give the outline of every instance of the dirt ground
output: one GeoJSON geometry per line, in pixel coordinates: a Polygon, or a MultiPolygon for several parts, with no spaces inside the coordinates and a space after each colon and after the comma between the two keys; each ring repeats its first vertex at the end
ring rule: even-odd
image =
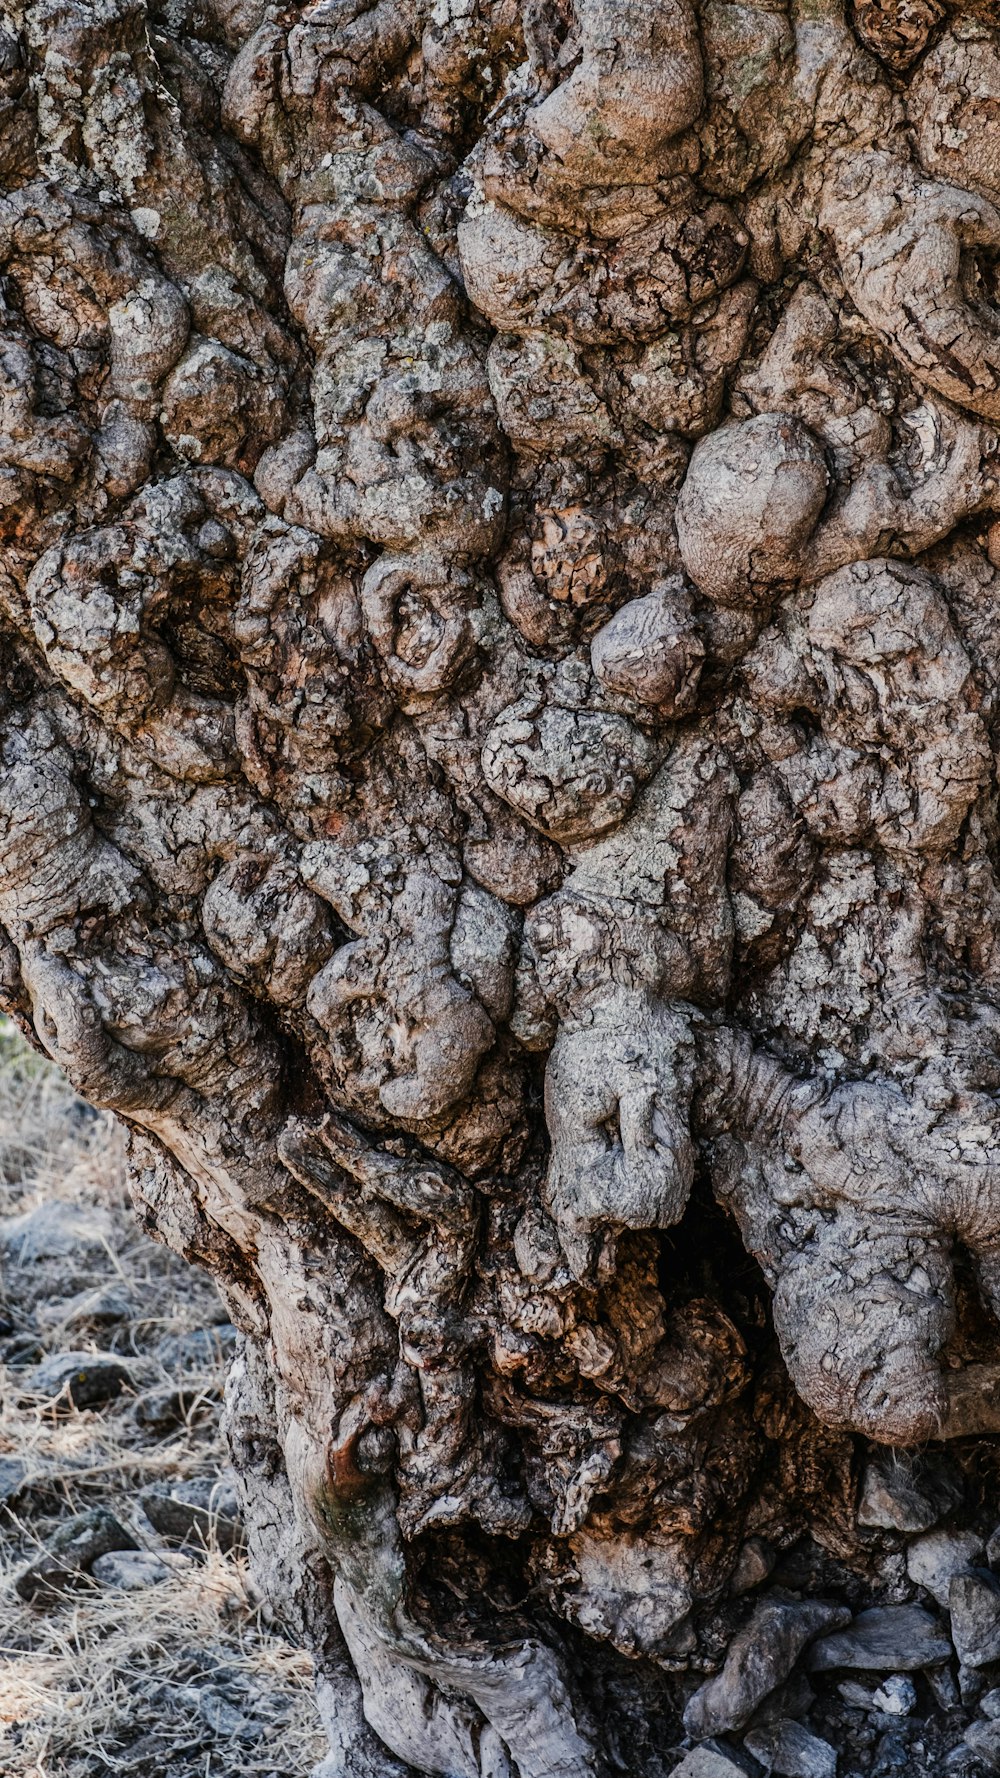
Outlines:
{"type": "Polygon", "coordinates": [[[311,1665],[256,1599],[240,1550],[219,1427],[223,1381],[234,1334],[212,1283],[139,1233],[125,1193],[120,1135],[111,1121],[93,1113],[5,1027],[0,1028],[0,1768],[3,1778],[86,1778],[142,1773],[147,1778],[303,1778],[325,1751],[311,1692],[311,1665]],[[77,1567],[64,1552],[53,1587],[39,1583],[31,1603],[19,1596],[36,1584],[25,1573],[65,1538],[72,1520],[134,1545],[134,1551],[77,1567]],[[141,1501],[151,1487],[167,1496],[180,1484],[207,1504],[191,1529],[156,1530],[141,1501]],[[87,1406],[73,1404],[93,1391],[110,1397],[87,1406]]]}

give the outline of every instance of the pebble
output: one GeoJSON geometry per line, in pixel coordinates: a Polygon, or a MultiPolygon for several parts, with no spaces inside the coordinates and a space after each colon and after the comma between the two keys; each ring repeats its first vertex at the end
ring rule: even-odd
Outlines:
{"type": "Polygon", "coordinates": [[[941,1515],[940,1507],[929,1489],[922,1488],[915,1478],[911,1465],[904,1460],[891,1460],[870,1461],[865,1471],[857,1517],[859,1526],[913,1533],[925,1532],[935,1525],[941,1515]]]}
{"type": "Polygon", "coordinates": [[[786,1679],[806,1645],[816,1636],[850,1623],[848,1608],[819,1601],[802,1601],[772,1597],[760,1602],[747,1622],[730,1643],[722,1669],[697,1690],[687,1704],[683,1719],[686,1732],[693,1737],[702,1738],[744,1726],[764,1699],[786,1679]]]}
{"type": "Polygon", "coordinates": [[[942,1666],[926,1670],[925,1677],[938,1708],[947,1713],[962,1707],[956,1680],[949,1666],[942,1666]]]}
{"type": "Polygon", "coordinates": [[[114,1224],[108,1212],[96,1206],[50,1200],[27,1212],[0,1220],[0,1247],[16,1265],[24,1265],[50,1259],[72,1258],[77,1262],[99,1254],[106,1259],[108,1246],[113,1240],[114,1224]]]}
{"type": "Polygon", "coordinates": [[[800,1720],[805,1718],[816,1702],[816,1693],[806,1675],[798,1668],[787,1680],[765,1699],[754,1714],[753,1725],[755,1729],[786,1719],[800,1720]]]}
{"type": "Polygon", "coordinates": [[[133,1410],[137,1423],[152,1430],[171,1427],[183,1421],[196,1405],[220,1401],[222,1392],[218,1389],[202,1390],[168,1387],[147,1391],[137,1399],[133,1410]]]}
{"type": "Polygon", "coordinates": [[[259,1738],[261,1724],[253,1721],[228,1698],[223,1687],[212,1683],[189,1683],[163,1687],[164,1702],[172,1712],[178,1707],[197,1713],[215,1736],[227,1739],[251,1740],[259,1738]]]}
{"type": "Polygon", "coordinates": [[[170,1576],[170,1568],[153,1553],[141,1550],[108,1551],[96,1558],[91,1567],[91,1575],[101,1586],[122,1591],[138,1591],[167,1580],[170,1576]]]}
{"type": "Polygon", "coordinates": [[[245,1740],[254,1739],[259,1735],[259,1726],[252,1722],[228,1701],[217,1688],[209,1686],[199,1689],[197,1697],[197,1707],[207,1725],[215,1735],[245,1740]]]}
{"type": "Polygon", "coordinates": [[[880,1684],[873,1694],[872,1703],[876,1709],[887,1715],[902,1717],[910,1715],[916,1707],[917,1699],[916,1691],[912,1680],[904,1674],[898,1673],[892,1675],[880,1684]]]}
{"type": "Polygon", "coordinates": [[[117,1284],[110,1284],[96,1289],[84,1290],[69,1298],[43,1305],[38,1312],[38,1319],[44,1327],[63,1327],[69,1330],[85,1326],[113,1326],[128,1320],[135,1310],[135,1304],[127,1291],[117,1284]]]}
{"type": "Polygon", "coordinates": [[[896,1731],[888,1731],[880,1739],[877,1745],[875,1770],[879,1773],[879,1778],[890,1772],[898,1772],[913,1778],[913,1762],[909,1748],[896,1731]]]}
{"type": "Polygon", "coordinates": [[[991,1534],[986,1546],[986,1558],[991,1567],[1000,1564],[1000,1525],[991,1534]]]}
{"type": "Polygon", "coordinates": [[[25,1377],[22,1386],[25,1395],[51,1404],[63,1398],[77,1408],[101,1406],[118,1396],[123,1388],[131,1384],[132,1376],[127,1366],[118,1359],[109,1355],[75,1351],[55,1353],[44,1360],[25,1377]]]}
{"type": "Polygon", "coordinates": [[[169,1370],[197,1367],[216,1367],[221,1359],[229,1360],[234,1355],[238,1337],[237,1331],[231,1323],[224,1322],[211,1327],[195,1329],[183,1335],[165,1337],[157,1347],[157,1359],[169,1370]]]}
{"type": "MultiPolygon", "coordinates": [[[[915,1687],[905,1675],[895,1673],[874,1688],[852,1679],[838,1681],[837,1690],[842,1701],[851,1708],[863,1711],[875,1718],[882,1729],[887,1729],[916,1709],[917,1697],[915,1687]]],[[[958,1696],[955,1690],[951,1708],[958,1704],[958,1696]]],[[[947,1672],[942,1668],[929,1670],[934,1673],[947,1672]]]]}
{"type": "Polygon", "coordinates": [[[4,1364],[9,1368],[26,1368],[39,1362],[45,1357],[45,1349],[35,1334],[23,1331],[0,1343],[0,1351],[4,1364]]]}
{"type": "Polygon", "coordinates": [[[984,1715],[992,1720],[1000,1720],[1000,1689],[993,1689],[986,1693],[980,1700],[980,1708],[984,1715]]]}
{"type": "Polygon", "coordinates": [[[757,1770],[756,1765],[740,1752],[715,1742],[708,1742],[690,1751],[673,1772],[670,1778],[748,1778],[757,1770]]]}
{"type": "Polygon", "coordinates": [[[207,1477],[171,1485],[155,1484],[142,1491],[139,1498],[142,1509],[149,1521],[161,1535],[178,1542],[192,1542],[205,1546],[213,1533],[216,1542],[223,1551],[231,1549],[242,1538],[242,1523],[235,1488],[230,1481],[207,1477]]]}
{"type": "Polygon", "coordinates": [[[965,1732],[964,1739],[967,1746],[989,1770],[1000,1771],[1000,1722],[992,1721],[976,1721],[965,1732]]]}
{"type": "Polygon", "coordinates": [[[851,1708],[872,1712],[876,1709],[873,1691],[868,1687],[855,1680],[845,1680],[838,1683],[837,1690],[843,1702],[851,1708]]]}
{"type": "Polygon", "coordinates": [[[752,1731],[745,1736],[744,1743],[747,1749],[768,1771],[782,1778],[837,1778],[837,1753],[833,1747],[793,1720],[787,1719],[768,1728],[752,1731]]]}
{"type": "Polygon", "coordinates": [[[991,1676],[986,1671],[958,1662],[958,1688],[961,1704],[966,1707],[975,1706],[990,1688],[991,1676]]]}
{"type": "Polygon", "coordinates": [[[950,1587],[949,1601],[952,1637],[962,1665],[976,1669],[1000,1660],[1000,1582],[988,1569],[974,1568],[953,1576],[950,1587]]]}
{"type": "Polygon", "coordinates": [[[101,1506],[73,1518],[57,1530],[42,1553],[19,1573],[15,1581],[15,1590],[23,1600],[33,1603],[46,1603],[85,1583],[84,1578],[96,1560],[109,1552],[137,1549],[135,1540],[114,1514],[101,1506]]]}
{"type": "Polygon", "coordinates": [[[925,1588],[940,1606],[948,1609],[951,1581],[954,1576],[980,1561],[983,1554],[983,1540],[971,1531],[936,1531],[914,1540],[907,1550],[907,1573],[913,1583],[925,1588]]]}
{"type": "Polygon", "coordinates": [[[0,1507],[17,1499],[25,1487],[30,1472],[27,1464],[19,1458],[0,1458],[0,1507]]]}
{"type": "Polygon", "coordinates": [[[934,1617],[918,1605],[891,1605],[871,1608],[857,1615],[848,1627],[816,1642],[809,1653],[807,1663],[811,1671],[821,1672],[843,1667],[859,1670],[890,1671],[913,1671],[945,1661],[952,1655],[951,1643],[934,1617]]]}
{"type": "Polygon", "coordinates": [[[737,1596],[753,1589],[767,1579],[775,1564],[776,1552],[761,1538],[755,1536],[748,1539],[742,1546],[730,1583],[730,1591],[737,1596]]]}

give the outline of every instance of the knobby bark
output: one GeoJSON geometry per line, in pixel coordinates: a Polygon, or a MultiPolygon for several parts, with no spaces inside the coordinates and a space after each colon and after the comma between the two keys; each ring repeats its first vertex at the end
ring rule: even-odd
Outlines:
{"type": "Polygon", "coordinates": [[[1000,31],[982,14],[923,0],[698,0],[327,0],[283,9],[250,0],[8,0],[0,33],[0,990],[85,1095],[127,1122],[139,1213],[160,1237],[215,1274],[243,1336],[228,1412],[259,1574],[314,1647],[335,1775],[548,1778],[669,1770],[655,1727],[720,1659],[758,1565],[806,1533],[864,1571],[854,1492],[866,1440],[898,1447],[992,1430],[990,1310],[1000,1310],[1000,894],[995,760],[1000,679],[1000,289],[1000,31]]]}

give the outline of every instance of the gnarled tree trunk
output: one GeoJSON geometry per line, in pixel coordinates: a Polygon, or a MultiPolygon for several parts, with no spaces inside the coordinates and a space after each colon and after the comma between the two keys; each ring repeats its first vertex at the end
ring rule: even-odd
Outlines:
{"type": "MultiPolygon", "coordinates": [[[[1000,1307],[1000,896],[996,794],[1000,469],[1000,31],[982,14],[923,0],[749,0],[329,0],[281,9],[250,0],[15,0],[0,28],[0,983],[2,999],[88,1096],[128,1124],[138,1208],[156,1234],[215,1274],[243,1336],[228,1412],[259,1573],[314,1647],[337,1774],[384,1778],[414,1769],[465,1778],[657,1778],[679,1759],[681,1706],[720,1658],[768,1567],[806,1533],[877,1594],[887,1546],[858,1523],[854,1494],[868,1442],[903,1448],[996,1429],[991,1309],[1000,1307]]],[[[733,1727],[700,1692],[688,1732],[733,1727]]]]}

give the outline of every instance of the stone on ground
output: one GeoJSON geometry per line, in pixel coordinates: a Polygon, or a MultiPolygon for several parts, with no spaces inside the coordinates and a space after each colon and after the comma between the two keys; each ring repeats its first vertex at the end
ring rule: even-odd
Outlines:
{"type": "Polygon", "coordinates": [[[915,1671],[948,1660],[952,1653],[951,1642],[935,1618],[921,1607],[912,1605],[889,1605],[869,1609],[858,1614],[847,1628],[825,1637],[813,1645],[806,1660],[812,1672],[822,1672],[842,1668],[879,1671],[915,1671]]]}
{"type": "Polygon", "coordinates": [[[964,1740],[966,1744],[987,1769],[991,1771],[1000,1771],[1000,1722],[993,1720],[973,1722],[965,1732],[964,1740]]]}
{"type": "Polygon", "coordinates": [[[757,1763],[741,1752],[714,1742],[708,1743],[691,1750],[674,1770],[670,1778],[752,1778],[760,1771],[757,1763]]]}
{"type": "Polygon", "coordinates": [[[22,1214],[3,1218],[0,1228],[0,1247],[11,1264],[22,1266],[51,1259],[72,1259],[78,1263],[106,1251],[114,1232],[113,1220],[107,1211],[97,1206],[51,1199],[22,1214]]]}
{"type": "Polygon", "coordinates": [[[941,1509],[930,1488],[921,1486],[908,1463],[890,1459],[870,1461],[865,1471],[857,1517],[859,1525],[869,1528],[894,1530],[907,1533],[917,1533],[927,1531],[936,1524],[941,1514],[941,1509]]]}
{"type": "Polygon", "coordinates": [[[66,1299],[58,1299],[41,1306],[38,1311],[38,1321],[45,1327],[73,1329],[87,1326],[100,1327],[116,1325],[126,1321],[136,1312],[136,1305],[129,1293],[119,1285],[113,1284],[83,1290],[66,1299]]]}
{"type": "Polygon", "coordinates": [[[753,1589],[767,1579],[775,1564],[776,1552],[761,1538],[755,1536],[748,1539],[743,1545],[734,1571],[730,1581],[730,1589],[735,1597],[753,1589]]]}
{"type": "Polygon", "coordinates": [[[761,1602],[745,1626],[731,1641],[722,1670],[702,1686],[689,1701],[683,1717],[686,1733],[700,1738],[739,1728],[748,1722],[760,1703],[786,1679],[806,1645],[816,1636],[848,1624],[851,1615],[845,1607],[820,1601],[802,1601],[772,1597],[761,1602]]]}
{"type": "Polygon", "coordinates": [[[907,1573],[914,1583],[925,1588],[941,1607],[948,1609],[951,1580],[954,1576],[980,1561],[983,1554],[983,1541],[974,1531],[955,1531],[939,1530],[915,1539],[907,1548],[907,1573]]]}
{"type": "Polygon", "coordinates": [[[131,1371],[121,1360],[106,1354],[77,1351],[66,1351],[51,1355],[33,1368],[25,1377],[22,1386],[24,1395],[52,1404],[63,1399],[77,1409],[100,1406],[116,1398],[132,1381],[131,1371]]]}
{"type": "Polygon", "coordinates": [[[217,1386],[207,1390],[167,1386],[148,1391],[138,1398],[134,1407],[135,1419],[139,1425],[154,1431],[175,1426],[184,1420],[198,1404],[221,1400],[221,1391],[217,1386]]]}
{"type": "Polygon", "coordinates": [[[21,1571],[14,1583],[18,1595],[26,1601],[37,1604],[54,1601],[67,1592],[86,1584],[93,1562],[112,1551],[136,1550],[137,1546],[134,1538],[117,1517],[106,1508],[97,1507],[74,1518],[57,1530],[42,1553],[21,1571]]]}
{"type": "Polygon", "coordinates": [[[140,1496],[140,1505],[148,1520],[161,1535],[172,1541],[206,1546],[213,1535],[220,1549],[228,1550],[241,1539],[242,1525],[238,1501],[232,1481],[206,1477],[173,1484],[155,1484],[143,1490],[140,1496]]]}
{"type": "Polygon", "coordinates": [[[27,1463],[16,1457],[2,1457],[0,1461],[0,1508],[17,1499],[24,1489],[30,1472],[27,1463]]]}
{"type": "Polygon", "coordinates": [[[927,1669],[925,1675],[926,1680],[938,1709],[949,1712],[959,1709],[961,1705],[958,1686],[954,1675],[948,1666],[927,1669]]]}
{"type": "Polygon", "coordinates": [[[91,1569],[92,1576],[101,1586],[122,1591],[139,1591],[167,1580],[170,1576],[170,1567],[153,1553],[140,1550],[108,1551],[95,1560],[91,1569]]]}
{"type": "Polygon", "coordinates": [[[766,1728],[752,1731],[745,1736],[745,1746],[764,1767],[765,1771],[776,1774],[778,1778],[837,1778],[837,1752],[833,1747],[793,1720],[785,1719],[766,1728]]]}
{"type": "Polygon", "coordinates": [[[235,1328],[230,1322],[222,1322],[213,1326],[194,1329],[182,1335],[167,1335],[157,1346],[157,1359],[169,1370],[209,1367],[214,1369],[220,1361],[231,1358],[235,1353],[238,1336],[235,1328]]]}
{"type": "Polygon", "coordinates": [[[907,1675],[898,1673],[890,1676],[873,1692],[872,1703],[876,1709],[886,1715],[902,1717],[911,1714],[916,1707],[917,1700],[916,1691],[912,1681],[907,1675]]]}
{"type": "Polygon", "coordinates": [[[952,1638],[963,1666],[979,1669],[1000,1659],[1000,1581],[986,1569],[977,1568],[952,1576],[949,1598],[952,1638]]]}

